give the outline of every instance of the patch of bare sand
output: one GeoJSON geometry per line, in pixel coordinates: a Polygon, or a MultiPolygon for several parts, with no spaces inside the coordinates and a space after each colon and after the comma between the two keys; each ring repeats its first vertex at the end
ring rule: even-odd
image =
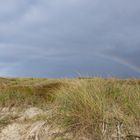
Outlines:
{"type": "Polygon", "coordinates": [[[69,140],[72,139],[72,135],[70,134],[68,134],[64,135],[62,131],[57,128],[53,128],[48,124],[46,120],[37,120],[39,119],[32,121],[33,118],[43,115],[48,115],[50,111],[46,111],[46,112],[38,108],[32,107],[22,111],[23,110],[9,109],[7,108],[1,109],[0,115],[0,119],[2,119],[8,116],[18,116],[13,118],[15,119],[13,120],[12,121],[13,117],[11,117],[11,120],[9,124],[4,124],[6,125],[1,126],[0,131],[0,140],[57,140],[63,137],[63,139],[69,140]]]}

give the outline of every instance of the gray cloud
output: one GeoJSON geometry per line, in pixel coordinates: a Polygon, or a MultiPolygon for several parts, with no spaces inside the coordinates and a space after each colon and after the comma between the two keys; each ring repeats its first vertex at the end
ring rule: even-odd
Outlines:
{"type": "Polygon", "coordinates": [[[0,3],[0,75],[5,76],[29,76],[52,77],[65,77],[74,76],[80,73],[83,75],[114,76],[125,77],[140,77],[139,69],[140,65],[140,42],[139,38],[140,34],[140,20],[139,16],[140,12],[139,6],[140,2],[139,0],[131,1],[133,0],[125,0],[123,1],[119,0],[115,1],[109,0],[104,1],[102,0],[58,0],[20,0],[22,1],[14,0],[7,0],[0,3]]]}

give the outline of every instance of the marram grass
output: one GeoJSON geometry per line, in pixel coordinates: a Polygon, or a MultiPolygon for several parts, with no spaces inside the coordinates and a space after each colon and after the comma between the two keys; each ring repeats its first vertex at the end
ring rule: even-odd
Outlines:
{"type": "Polygon", "coordinates": [[[15,106],[22,107],[31,106],[35,106],[45,108],[49,107],[53,110],[53,114],[50,120],[51,123],[63,128],[67,131],[71,131],[74,135],[75,140],[81,135],[85,135],[90,138],[96,140],[111,140],[111,138],[125,139],[129,138],[131,139],[140,135],[140,84],[139,80],[121,80],[113,78],[109,79],[95,78],[91,78],[67,79],[56,80],[50,79],[33,79],[35,78],[7,79],[0,79],[0,106],[3,107],[7,106],[8,107],[15,106]]]}
{"type": "Polygon", "coordinates": [[[78,134],[80,135],[84,133],[88,134],[92,137],[100,139],[109,139],[110,135],[114,133],[113,131],[117,129],[118,126],[121,130],[122,136],[126,138],[127,134],[135,132],[138,129],[140,133],[140,126],[139,128],[140,122],[140,85],[137,84],[131,85],[126,82],[122,83],[120,82],[116,82],[114,79],[110,80],[97,79],[90,80],[77,80],[73,81],[73,82],[69,88],[62,88],[56,96],[55,104],[56,104],[56,123],[61,126],[74,131],[76,135],[78,134]]]}

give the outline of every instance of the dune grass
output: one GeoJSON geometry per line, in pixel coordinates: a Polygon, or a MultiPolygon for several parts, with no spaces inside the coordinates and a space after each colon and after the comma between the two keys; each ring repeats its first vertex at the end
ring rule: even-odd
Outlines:
{"type": "Polygon", "coordinates": [[[56,80],[39,79],[35,79],[31,78],[30,79],[26,78],[4,79],[3,77],[2,81],[0,78],[0,106],[3,107],[24,107],[31,106],[46,107],[46,104],[53,102],[55,96],[54,95],[55,92],[60,89],[60,87],[64,85],[65,84],[56,80]]]}
{"type": "Polygon", "coordinates": [[[30,106],[46,107],[50,105],[53,110],[53,115],[50,119],[50,123],[57,125],[62,128],[66,128],[64,130],[73,132],[75,140],[81,135],[85,135],[90,138],[96,140],[108,140],[118,138],[117,140],[125,139],[129,138],[131,139],[140,135],[140,84],[139,80],[121,80],[113,78],[109,79],[97,78],[89,78],[65,79],[57,80],[26,78],[9,79],[5,78],[6,79],[0,79],[0,107],[10,106],[8,107],[15,106],[21,107],[30,106]]]}
{"type": "Polygon", "coordinates": [[[69,130],[73,130],[76,136],[75,139],[82,134],[88,135],[95,138],[103,140],[109,140],[114,133],[114,137],[118,137],[125,138],[130,134],[136,133],[136,131],[140,131],[140,126],[139,128],[140,122],[140,86],[136,81],[132,84],[128,83],[127,81],[123,83],[121,82],[116,82],[116,79],[105,80],[97,78],[98,79],[84,80],[77,80],[73,81],[73,82],[69,88],[62,88],[57,95],[55,102],[56,106],[56,111],[55,122],[62,127],[64,127],[69,130]]]}

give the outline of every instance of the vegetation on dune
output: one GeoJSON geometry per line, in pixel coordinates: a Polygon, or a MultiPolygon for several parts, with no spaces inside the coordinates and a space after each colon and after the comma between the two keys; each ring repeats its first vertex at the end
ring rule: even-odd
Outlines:
{"type": "Polygon", "coordinates": [[[122,80],[111,78],[113,79],[91,78],[81,78],[68,80],[68,79],[57,80],[25,78],[21,79],[4,79],[4,78],[0,80],[0,106],[2,107],[21,106],[19,107],[32,106],[38,106],[43,108],[49,106],[53,109],[53,113],[50,119],[50,123],[57,125],[62,128],[73,133],[76,140],[80,135],[85,135],[90,138],[101,140],[108,140],[112,137],[120,139],[129,139],[138,138],[140,134],[140,84],[139,80],[122,80]]]}
{"type": "Polygon", "coordinates": [[[5,79],[0,80],[0,106],[3,107],[19,107],[34,106],[45,107],[47,103],[48,104],[51,103],[54,99],[54,93],[62,87],[60,86],[64,86],[64,83],[52,80],[41,79],[37,79],[29,78],[31,79],[25,78],[15,79],[11,78],[13,79],[5,79]]]}
{"type": "Polygon", "coordinates": [[[109,139],[110,135],[114,133],[114,130],[118,129],[122,130],[121,138],[126,136],[122,135],[123,134],[127,134],[135,132],[137,128],[140,131],[139,123],[140,125],[140,85],[136,84],[132,86],[126,82],[122,84],[121,82],[117,82],[113,78],[112,80],[94,79],[91,80],[86,80],[75,81],[72,86],[67,89],[65,88],[61,89],[58,93],[55,101],[57,105],[56,118],[56,123],[59,122],[58,124],[76,132],[76,135],[79,134],[77,137],[83,133],[91,135],[93,137],[103,139],[109,139]]]}

